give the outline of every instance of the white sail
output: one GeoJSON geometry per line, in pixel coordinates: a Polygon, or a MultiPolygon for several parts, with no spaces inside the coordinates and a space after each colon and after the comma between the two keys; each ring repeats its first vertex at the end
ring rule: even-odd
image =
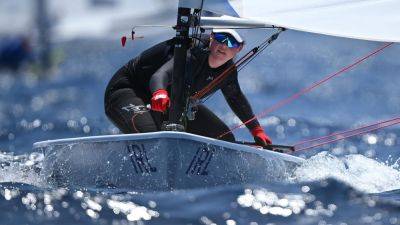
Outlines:
{"type": "MultiPolygon", "coordinates": [[[[220,14],[249,19],[262,23],[302,31],[351,38],[375,41],[392,42],[400,42],[400,0],[294,0],[282,0],[278,1],[274,0],[204,0],[203,9],[220,14]]],[[[195,8],[201,6],[201,0],[180,0],[179,5],[182,7],[190,7],[195,8]]]]}

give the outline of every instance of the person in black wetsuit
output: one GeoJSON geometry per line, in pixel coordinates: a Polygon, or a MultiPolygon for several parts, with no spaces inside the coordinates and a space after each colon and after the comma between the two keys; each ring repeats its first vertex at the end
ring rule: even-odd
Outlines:
{"type": "MultiPolygon", "coordinates": [[[[168,109],[170,102],[169,96],[170,82],[172,80],[174,40],[170,39],[152,47],[131,60],[116,72],[110,81],[106,89],[104,102],[106,116],[124,133],[139,133],[160,131],[162,122],[166,119],[165,113],[168,109]],[[147,110],[146,105],[151,104],[151,111],[147,110]]],[[[193,81],[189,91],[191,96],[202,89],[226,69],[233,64],[232,60],[242,48],[244,42],[237,32],[231,29],[214,29],[211,35],[208,49],[194,48],[188,51],[188,66],[191,72],[193,81]]],[[[224,81],[220,83],[203,98],[220,89],[232,110],[242,121],[246,121],[254,117],[251,107],[239,86],[236,68],[224,81]]],[[[220,135],[229,131],[229,127],[204,105],[199,103],[194,120],[188,120],[186,130],[187,132],[209,137],[216,138],[220,135]]],[[[272,144],[271,140],[265,133],[256,118],[246,125],[252,134],[257,144],[263,145],[272,144]]],[[[230,132],[220,139],[228,141],[235,141],[234,135],[230,132]]]]}

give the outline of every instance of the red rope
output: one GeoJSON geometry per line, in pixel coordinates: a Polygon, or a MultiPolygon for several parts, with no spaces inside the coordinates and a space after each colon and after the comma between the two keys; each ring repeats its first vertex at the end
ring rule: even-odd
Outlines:
{"type": "Polygon", "coordinates": [[[319,141],[327,138],[333,136],[337,136],[342,135],[358,130],[372,127],[380,124],[394,121],[400,119],[398,118],[394,118],[389,120],[376,123],[375,124],[367,125],[351,130],[339,132],[336,132],[329,135],[313,139],[305,140],[294,144],[294,146],[297,146],[305,144],[311,142],[319,141]]]}
{"type": "Polygon", "coordinates": [[[208,93],[220,83],[228,76],[237,68],[252,57],[256,52],[254,49],[250,51],[247,54],[240,58],[237,62],[230,66],[225,70],[218,76],[205,87],[192,96],[190,97],[193,99],[200,99],[206,95],[208,93]]]}
{"type": "Polygon", "coordinates": [[[140,133],[140,131],[136,128],[134,120],[137,115],[140,115],[135,113],[132,117],[131,120],[134,130],[138,133],[140,133]]]}
{"type": "Polygon", "coordinates": [[[259,54],[264,50],[274,41],[278,38],[279,34],[285,30],[285,29],[280,28],[278,32],[272,35],[272,36],[265,40],[258,46],[254,48],[249,51],[236,62],[225,70],[212,81],[205,87],[194,95],[190,97],[191,99],[198,100],[205,96],[208,93],[220,83],[229,75],[236,69],[242,66],[244,66],[242,68],[245,66],[259,54]]]}
{"type": "Polygon", "coordinates": [[[334,142],[347,138],[367,133],[376,130],[390,126],[392,126],[400,123],[400,117],[397,117],[392,119],[375,123],[375,124],[366,125],[355,129],[339,132],[333,133],[329,135],[318,138],[307,140],[300,142],[297,143],[293,145],[295,147],[295,151],[298,151],[305,150],[317,147],[334,142]]]}
{"type": "Polygon", "coordinates": [[[242,126],[247,124],[256,119],[259,118],[263,117],[272,112],[284,106],[298,98],[303,95],[307,93],[331,79],[347,71],[366,60],[367,59],[383,50],[393,44],[393,42],[389,43],[387,43],[361,58],[360,58],[353,63],[349,65],[344,67],[338,71],[325,77],[325,78],[317,82],[306,88],[305,88],[291,96],[287,98],[282,100],[271,107],[267,109],[250,119],[241,124],[238,125],[234,127],[230,130],[218,136],[218,139],[237,129],[242,126]]]}

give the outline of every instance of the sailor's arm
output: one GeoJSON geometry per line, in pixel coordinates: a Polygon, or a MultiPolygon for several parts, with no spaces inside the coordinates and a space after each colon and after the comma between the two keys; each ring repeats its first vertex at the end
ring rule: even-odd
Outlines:
{"type": "Polygon", "coordinates": [[[232,110],[239,118],[243,122],[247,121],[253,118],[253,120],[246,124],[246,126],[250,131],[255,139],[256,143],[263,145],[270,144],[272,143],[271,139],[265,133],[263,129],[256,118],[254,118],[254,114],[250,105],[247,99],[242,92],[238,83],[237,79],[233,79],[221,89],[224,96],[228,104],[232,110]]]}
{"type": "Polygon", "coordinates": [[[158,90],[162,89],[166,90],[172,77],[174,60],[173,61],[173,58],[168,61],[162,66],[152,75],[150,79],[149,86],[151,93],[153,93],[158,90]]]}
{"type": "MultiPolygon", "coordinates": [[[[152,110],[158,111],[165,112],[168,107],[169,107],[170,101],[167,90],[168,86],[171,85],[173,75],[174,65],[174,58],[172,58],[168,61],[155,72],[150,79],[149,86],[150,90],[152,94],[151,104],[152,106],[152,110]]],[[[190,63],[191,58],[189,54],[186,58],[186,64],[190,63]]]]}
{"type": "Polygon", "coordinates": [[[173,66],[174,62],[173,57],[172,59],[168,61],[153,74],[150,80],[149,84],[149,88],[152,94],[151,103],[151,109],[155,111],[164,112],[166,111],[170,104],[170,100],[168,95],[167,88],[172,77],[173,71],[173,66]]]}

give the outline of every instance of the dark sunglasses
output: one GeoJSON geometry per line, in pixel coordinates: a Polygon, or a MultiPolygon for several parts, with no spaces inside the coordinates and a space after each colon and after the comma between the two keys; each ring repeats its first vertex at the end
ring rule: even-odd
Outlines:
{"type": "Polygon", "coordinates": [[[214,33],[213,35],[215,40],[220,43],[225,44],[226,44],[228,48],[236,48],[240,47],[241,43],[238,42],[235,38],[228,34],[222,33],[214,33]]]}

